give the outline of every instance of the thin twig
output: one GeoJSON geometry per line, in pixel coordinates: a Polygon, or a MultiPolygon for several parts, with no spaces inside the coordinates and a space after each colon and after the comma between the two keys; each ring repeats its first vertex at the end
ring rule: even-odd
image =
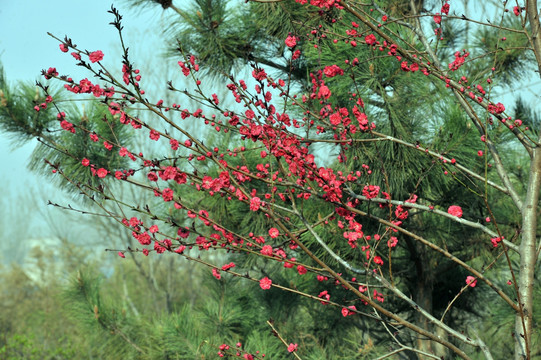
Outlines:
{"type": "MultiPolygon", "coordinates": [[[[267,320],[266,322],[271,328],[276,337],[280,338],[279,339],[286,347],[290,345],[283,339],[283,338],[275,328],[271,322],[267,320]]],[[[293,353],[293,354],[297,359],[302,360],[295,350],[293,353]]]]}

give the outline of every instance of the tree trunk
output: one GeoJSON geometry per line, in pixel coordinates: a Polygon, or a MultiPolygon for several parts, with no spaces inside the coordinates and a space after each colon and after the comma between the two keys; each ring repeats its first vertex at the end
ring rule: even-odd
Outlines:
{"type": "MultiPolygon", "coordinates": [[[[415,257],[416,275],[415,287],[412,292],[414,297],[414,301],[422,308],[428,312],[433,314],[433,299],[434,277],[432,274],[434,268],[433,259],[433,254],[420,244],[416,244],[415,251],[412,255],[415,257]]],[[[424,352],[432,354],[444,358],[448,358],[448,352],[446,348],[440,344],[428,339],[418,336],[416,343],[416,348],[424,352]]],[[[418,311],[415,316],[415,324],[433,333],[437,333],[441,338],[447,338],[446,332],[441,329],[437,328],[432,324],[418,311]]],[[[421,355],[417,357],[422,360],[428,359],[433,360],[432,358],[421,355]]]]}
{"type": "Polygon", "coordinates": [[[537,213],[541,180],[541,148],[537,147],[534,151],[530,167],[530,174],[526,197],[522,211],[522,239],[519,250],[520,256],[520,263],[518,283],[518,292],[521,311],[515,315],[515,360],[521,360],[530,359],[532,327],[533,303],[533,292],[534,276],[537,259],[536,245],[537,213]]]}
{"type": "MultiPolygon", "coordinates": [[[[533,309],[533,293],[534,275],[537,262],[536,242],[537,220],[537,214],[541,181],[541,146],[536,146],[531,160],[528,185],[525,200],[522,209],[522,233],[519,252],[520,256],[520,265],[518,283],[518,298],[520,310],[515,317],[515,360],[521,360],[530,359],[533,309]]],[[[541,29],[538,11],[537,0],[526,1],[526,13],[530,26],[530,36],[539,70],[541,71],[541,29]]],[[[537,143],[541,141],[541,132],[537,143]]]]}

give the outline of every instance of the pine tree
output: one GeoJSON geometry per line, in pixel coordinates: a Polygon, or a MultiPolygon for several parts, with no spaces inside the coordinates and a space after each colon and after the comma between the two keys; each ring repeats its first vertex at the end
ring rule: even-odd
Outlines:
{"type": "MultiPolygon", "coordinates": [[[[150,138],[173,137],[136,118],[123,119],[131,101],[144,105],[189,139],[186,151],[173,158],[145,159],[143,166],[149,168],[148,178],[172,180],[168,188],[154,188],[129,180],[133,173],[116,171],[116,178],[149,190],[189,212],[173,216],[173,208],[155,211],[154,207],[127,205],[133,210],[179,229],[178,235],[192,233],[188,241],[177,238],[180,254],[186,245],[207,249],[225,247],[231,252],[248,252],[238,263],[239,275],[256,282],[257,277],[273,278],[274,288],[263,296],[275,295],[277,284],[289,284],[288,291],[317,295],[315,283],[280,270],[284,260],[271,264],[261,254],[272,257],[257,236],[273,226],[269,235],[286,232],[289,240],[271,241],[273,251],[287,252],[300,274],[308,269],[339,284],[333,291],[348,316],[347,303],[365,303],[413,331],[393,335],[388,322],[379,322],[401,350],[436,356],[465,355],[449,341],[451,335],[483,350],[483,344],[464,337],[444,326],[465,330],[470,314],[482,315],[487,311],[478,305],[487,298],[482,290],[466,296],[464,280],[470,273],[481,280],[513,308],[518,306],[516,332],[532,323],[531,315],[476,269],[501,268],[491,260],[504,257],[512,269],[514,254],[496,252],[503,247],[520,252],[515,238],[502,240],[502,236],[530,226],[522,241],[535,244],[536,220],[511,214],[504,209],[515,206],[525,213],[521,199],[536,202],[536,185],[520,186],[521,177],[534,176],[535,162],[527,176],[518,171],[506,171],[518,157],[528,166],[527,152],[534,153],[535,141],[519,119],[509,126],[500,105],[492,102],[493,77],[510,83],[517,78],[513,72],[532,60],[526,49],[528,39],[518,35],[525,25],[519,21],[520,8],[514,8],[517,17],[480,29],[478,40],[467,34],[465,40],[455,35],[465,18],[438,15],[430,2],[413,2],[410,7],[394,1],[374,6],[374,16],[363,7],[307,7],[291,1],[229,9],[226,1],[197,1],[194,9],[183,11],[168,3],[153,1],[180,14],[177,49],[186,57],[179,64],[186,75],[197,76],[197,61],[233,82],[229,88],[251,110],[227,110],[198,88],[191,96],[217,111],[224,119],[206,118],[206,110],[178,110],[183,118],[193,116],[217,128],[239,132],[228,144],[195,138],[163,115],[162,105],[150,104],[131,77],[132,65],[124,55],[128,88],[117,82],[125,96],[125,110],[108,103],[108,111],[134,126],[150,129],[150,138]],[[249,94],[229,73],[245,61],[253,65],[258,94],[249,94]],[[355,287],[372,286],[375,279],[394,296],[386,297],[386,310],[378,306],[378,287],[368,297],[355,287]],[[312,154],[328,165],[303,172],[313,143],[331,144],[312,154]],[[269,107],[267,87],[280,87],[285,101],[277,113],[269,107]],[[436,45],[429,44],[417,14],[433,16],[436,45]],[[263,74],[260,64],[276,70],[276,78],[291,77],[287,90],[263,74]],[[266,170],[257,168],[265,148],[273,155],[264,165],[281,178],[267,181],[266,170]],[[266,193],[269,204],[283,201],[260,212],[256,195],[266,193]],[[304,129],[284,132],[292,118],[303,118],[304,129]],[[437,73],[443,81],[427,81],[418,72],[437,73]],[[211,195],[202,199],[186,191],[189,181],[198,192],[211,195]],[[497,233],[480,224],[487,218],[498,223],[497,233]],[[213,160],[196,168],[175,162],[213,160]],[[336,188],[330,185],[344,173],[352,177],[336,188]],[[361,126],[351,125],[343,109],[354,114],[361,126]],[[506,50],[500,51],[501,33],[506,34],[506,50]],[[360,264],[366,255],[366,268],[354,269],[350,264],[360,264]],[[174,177],[167,176],[165,167],[176,167],[174,177]],[[275,113],[283,128],[271,126],[275,113]],[[376,276],[366,269],[381,264],[376,276]],[[468,52],[452,51],[468,43],[468,52]],[[237,143],[236,149],[224,151],[222,147],[237,143]],[[297,183],[287,183],[292,174],[298,177],[297,183]],[[393,231],[401,231],[401,239],[394,240],[393,231]],[[227,163],[217,160],[228,152],[227,163]],[[346,64],[336,64],[336,59],[348,59],[346,64]],[[237,126],[239,115],[247,126],[237,126]],[[378,119],[375,129],[367,119],[378,119]],[[515,151],[521,142],[527,151],[515,151]],[[256,250],[241,249],[247,243],[256,250]],[[235,182],[236,193],[227,184],[235,182]],[[270,139],[278,132],[280,141],[270,139]],[[212,152],[209,143],[219,145],[212,152]],[[299,92],[297,100],[290,92],[299,92]],[[226,202],[235,197],[242,201],[226,202]]],[[[65,157],[49,164],[79,191],[86,189],[108,201],[113,193],[92,175],[82,182],[74,169],[84,154],[62,137],[47,140],[65,157]]],[[[135,231],[141,244],[153,243],[155,252],[173,251],[171,240],[155,236],[146,220],[134,225],[112,211],[107,213],[135,231]]],[[[288,328],[279,316],[293,309],[307,310],[288,295],[275,304],[277,324],[288,328]]],[[[126,169],[121,160],[100,156],[90,162],[98,169],[126,169]]],[[[525,356],[537,338],[527,330],[528,335],[516,341],[516,356],[525,356]]],[[[212,324],[228,342],[241,331],[233,324],[212,324]]],[[[218,276],[223,259],[184,257],[205,264],[218,276]]],[[[333,329],[338,333],[351,327],[365,330],[370,327],[360,319],[333,329]]],[[[532,306],[531,295],[523,287],[530,281],[521,275],[520,281],[528,310],[532,306]]],[[[92,123],[77,122],[78,134],[92,133],[92,123]]],[[[329,349],[341,346],[319,337],[315,342],[329,349]]],[[[112,125],[110,135],[103,128],[99,136],[109,139],[118,135],[112,125]]],[[[113,146],[129,146],[130,142],[119,135],[113,146]]],[[[529,115],[519,101],[516,113],[529,115]]],[[[250,304],[265,304],[265,299],[251,299],[250,304]]],[[[21,134],[36,134],[21,125],[21,134]]],[[[215,305],[206,314],[217,314],[215,305]]],[[[183,93],[171,83],[170,90],[183,93]]],[[[447,15],[446,4],[439,10],[447,15]]],[[[535,124],[534,116],[525,121],[535,124]]],[[[118,13],[115,23],[120,30],[118,13]]],[[[522,251],[522,261],[529,257],[522,251]]]]}

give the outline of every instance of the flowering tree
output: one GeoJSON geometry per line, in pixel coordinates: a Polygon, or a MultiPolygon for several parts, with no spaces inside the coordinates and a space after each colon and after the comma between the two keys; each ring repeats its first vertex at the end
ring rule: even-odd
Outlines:
{"type": "MultiPolygon", "coordinates": [[[[194,37],[219,33],[223,14],[197,12],[182,16],[189,25],[199,23],[205,28],[178,43],[178,69],[194,86],[186,91],[172,81],[167,84],[175,96],[184,96],[202,104],[197,109],[166,101],[144,89],[144,72],[136,68],[122,40],[120,13],[112,7],[113,25],[118,29],[125,55],[117,61],[123,75],[117,77],[104,66],[103,52],[81,50],[69,38],[59,39],[61,51],[71,54],[96,80],[74,80],[50,68],[43,73],[45,79],[60,81],[69,92],[93,97],[106,106],[106,112],[95,111],[97,120],[77,119],[64,110],[48,84],[39,84],[44,97],[35,106],[34,122],[25,133],[39,136],[51,152],[44,162],[54,174],[130,232],[137,245],[114,250],[120,255],[179,256],[207,267],[218,281],[231,276],[253,282],[259,291],[285,291],[301,296],[330,311],[340,312],[343,322],[372,322],[391,345],[380,358],[394,356],[492,358],[491,352],[507,347],[516,360],[539,357],[539,336],[535,330],[534,294],[540,290],[535,275],[541,246],[537,221],[541,175],[539,124],[521,101],[512,116],[504,104],[514,100],[501,97],[505,82],[513,81],[515,67],[533,73],[541,71],[540,27],[536,2],[493,5],[492,21],[452,12],[453,3],[443,2],[430,12],[419,2],[366,3],[342,0],[299,0],[250,5],[254,13],[272,10],[290,14],[291,22],[266,30],[283,57],[278,61],[269,60],[261,43],[254,41],[250,49],[229,49],[194,37]],[[466,313],[468,298],[480,303],[484,296],[514,318],[514,328],[500,342],[486,337],[483,327],[471,324],[466,313]],[[225,106],[217,91],[205,92],[203,71],[206,66],[225,72],[223,86],[238,105],[225,106]],[[125,186],[155,195],[156,203],[140,204],[118,193],[125,186]],[[452,32],[460,25],[474,27],[481,37],[475,47],[452,32]],[[238,59],[250,61],[251,79],[241,79],[227,74],[238,59]],[[142,132],[156,150],[145,154],[129,134],[142,132]],[[446,281],[443,307],[437,307],[433,290],[446,281]],[[207,130],[204,140],[188,128],[194,123],[207,130]],[[208,47],[223,51],[214,57],[208,47]],[[47,117],[54,110],[56,121],[47,117]],[[271,77],[271,68],[280,72],[271,77]]],[[[298,357],[311,351],[281,336],[270,320],[268,324],[290,353],[298,357]]],[[[261,355],[244,353],[225,343],[217,351],[254,359],[261,355]]],[[[166,9],[173,3],[159,2],[166,9]]]]}

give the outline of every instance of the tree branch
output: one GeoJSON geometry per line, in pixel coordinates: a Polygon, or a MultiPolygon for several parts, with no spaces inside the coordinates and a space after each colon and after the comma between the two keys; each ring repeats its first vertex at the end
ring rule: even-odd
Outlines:
{"type": "MultiPolygon", "coordinates": [[[[492,237],[500,237],[497,233],[489,229],[485,226],[477,222],[470,221],[462,218],[459,218],[448,213],[440,210],[435,209],[431,209],[429,206],[406,202],[404,201],[390,200],[381,198],[373,198],[369,199],[364,196],[355,194],[350,188],[347,188],[351,196],[357,199],[364,201],[372,201],[378,203],[386,204],[401,205],[405,207],[413,208],[433,213],[450,219],[456,222],[460,223],[469,227],[475,228],[480,230],[492,237]]],[[[516,252],[518,252],[519,248],[518,246],[512,243],[507,240],[503,239],[505,245],[516,252]]]]}

